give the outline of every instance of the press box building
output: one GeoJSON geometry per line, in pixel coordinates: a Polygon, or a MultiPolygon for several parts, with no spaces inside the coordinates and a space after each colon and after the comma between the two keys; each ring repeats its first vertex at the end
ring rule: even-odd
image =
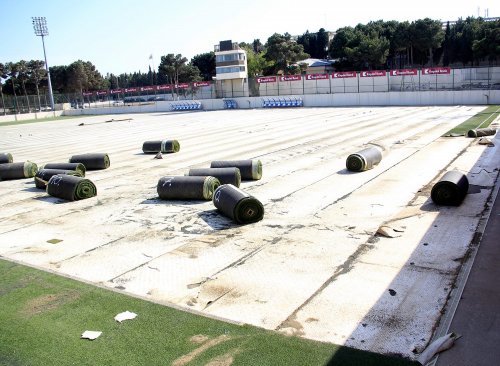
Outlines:
{"type": "Polygon", "coordinates": [[[230,40],[221,41],[214,48],[216,64],[216,78],[215,76],[217,97],[249,97],[248,84],[248,77],[247,58],[246,51],[240,48],[237,43],[230,40]]]}

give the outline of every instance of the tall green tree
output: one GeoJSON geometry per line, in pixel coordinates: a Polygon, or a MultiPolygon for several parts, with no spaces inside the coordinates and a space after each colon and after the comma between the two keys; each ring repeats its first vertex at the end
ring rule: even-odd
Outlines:
{"type": "Polygon", "coordinates": [[[270,63],[265,59],[263,51],[259,52],[258,53],[254,51],[253,45],[245,44],[240,44],[239,46],[246,51],[247,55],[247,59],[248,77],[251,78],[263,75],[268,68],[270,63]]]}
{"type": "Polygon", "coordinates": [[[442,22],[428,18],[413,21],[411,28],[411,38],[412,46],[422,54],[427,56],[427,60],[419,60],[422,65],[427,62],[432,65],[433,63],[433,51],[441,46],[444,39],[444,32],[442,28],[442,22]]]}
{"type": "Polygon", "coordinates": [[[195,55],[191,60],[190,64],[198,68],[203,80],[207,81],[211,81],[216,74],[215,67],[216,69],[215,56],[215,52],[208,52],[201,54],[195,55]]]}
{"type": "Polygon", "coordinates": [[[19,108],[17,101],[16,84],[16,80],[19,73],[18,66],[18,64],[13,62],[9,62],[5,64],[6,73],[8,77],[8,78],[11,82],[12,90],[12,92],[14,96],[14,102],[16,113],[20,113],[19,108]]]}
{"type": "Polygon", "coordinates": [[[25,97],[26,102],[28,109],[28,111],[32,111],[31,110],[30,104],[26,89],[26,82],[29,78],[29,69],[28,64],[25,60],[21,60],[17,63],[18,73],[18,78],[21,83],[22,90],[25,97]]]}
{"type": "Polygon", "coordinates": [[[39,111],[41,109],[40,94],[39,90],[39,86],[42,81],[46,79],[46,71],[44,67],[45,64],[44,61],[38,60],[32,60],[28,62],[28,71],[29,81],[35,86],[38,102],[39,111]]]}
{"type": "Polygon", "coordinates": [[[286,72],[287,68],[292,64],[302,60],[308,58],[309,54],[305,53],[303,46],[292,40],[290,34],[286,33],[283,35],[276,33],[269,37],[266,46],[265,58],[273,63],[273,70],[275,74],[282,72],[286,72]]]}
{"type": "Polygon", "coordinates": [[[3,93],[3,83],[8,77],[5,65],[2,63],[0,63],[0,94],[2,102],[2,107],[4,115],[6,115],[6,111],[4,98],[3,93]]]}
{"type": "Polygon", "coordinates": [[[161,60],[159,66],[159,75],[166,76],[169,83],[175,84],[179,84],[180,80],[179,77],[182,71],[182,68],[186,67],[188,59],[180,54],[175,55],[173,54],[168,54],[165,56],[161,56],[161,60]]]}

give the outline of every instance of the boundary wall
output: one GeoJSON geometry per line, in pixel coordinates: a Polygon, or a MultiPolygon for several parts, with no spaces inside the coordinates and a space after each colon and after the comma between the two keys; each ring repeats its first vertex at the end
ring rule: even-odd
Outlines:
{"type": "MultiPolygon", "coordinates": [[[[374,106],[428,106],[461,105],[479,105],[500,104],[500,90],[472,90],[468,91],[431,91],[397,92],[351,93],[301,95],[304,107],[351,107],[374,106]]],[[[117,107],[105,107],[85,109],[75,109],[62,111],[62,115],[91,115],[166,112],[170,112],[173,102],[165,101],[117,107]]],[[[283,96],[276,97],[246,97],[232,98],[237,104],[237,109],[247,109],[262,108],[262,100],[270,98],[297,98],[297,95],[283,96]]],[[[224,99],[204,99],[200,100],[203,111],[224,109],[224,99]]],[[[171,113],[190,113],[194,111],[177,111],[171,113]]]]}

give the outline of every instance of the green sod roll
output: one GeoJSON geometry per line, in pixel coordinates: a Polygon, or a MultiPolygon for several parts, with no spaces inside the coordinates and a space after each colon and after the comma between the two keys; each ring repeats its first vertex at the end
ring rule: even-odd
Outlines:
{"type": "Polygon", "coordinates": [[[228,167],[226,168],[202,168],[190,169],[187,175],[190,176],[211,176],[217,178],[221,184],[231,184],[239,188],[241,182],[241,178],[240,169],[233,167],[228,167]]]}
{"type": "Polygon", "coordinates": [[[257,199],[231,184],[226,184],[218,187],[214,193],[213,200],[214,205],[220,212],[229,217],[239,224],[247,224],[256,222],[262,220],[264,215],[264,208],[261,202],[257,199]]]}
{"type": "Polygon", "coordinates": [[[211,200],[215,189],[219,187],[220,183],[217,178],[210,176],[167,176],[162,178],[158,181],[157,188],[158,195],[161,199],[170,200],[177,199],[184,200],[188,200],[192,199],[197,200],[211,200]]]}
{"type": "Polygon", "coordinates": [[[30,178],[34,177],[38,169],[37,165],[32,162],[20,162],[18,163],[10,163],[0,164],[0,180],[12,180],[17,179],[30,178]]]}
{"type": "Polygon", "coordinates": [[[222,160],[212,161],[210,167],[214,168],[237,167],[240,171],[242,180],[257,180],[261,179],[262,175],[262,165],[261,160],[255,159],[253,160],[242,160],[224,161],[222,160]]]}
{"type": "Polygon", "coordinates": [[[108,154],[102,153],[89,153],[87,154],[73,155],[69,160],[70,163],[80,163],[84,165],[87,170],[99,170],[108,168],[110,165],[110,160],[108,154]]]}
{"type": "Polygon", "coordinates": [[[178,140],[159,140],[157,141],[147,141],[143,143],[143,147],[142,149],[144,153],[159,153],[157,152],[166,153],[174,153],[180,151],[180,145],[178,140]]]}
{"type": "Polygon", "coordinates": [[[50,179],[47,184],[46,190],[49,195],[71,201],[84,199],[96,196],[97,190],[93,182],[86,178],[69,175],[53,175],[50,179]]]}
{"type": "Polygon", "coordinates": [[[53,175],[60,174],[71,175],[79,177],[83,177],[79,171],[73,170],[51,169],[40,169],[36,174],[34,178],[36,188],[45,189],[48,182],[53,175]]]}
{"type": "Polygon", "coordinates": [[[434,185],[431,191],[431,197],[434,203],[438,205],[457,206],[461,204],[468,192],[469,184],[467,177],[463,174],[457,171],[450,171],[445,173],[441,179],[434,185]]]}
{"type": "Polygon", "coordinates": [[[11,154],[9,153],[0,153],[0,164],[8,163],[12,163],[13,162],[13,158],[11,154]]]}
{"type": "Polygon", "coordinates": [[[482,137],[486,136],[495,135],[496,133],[496,129],[494,128],[483,128],[481,129],[472,129],[467,132],[467,136],[470,137],[474,138],[477,137],[482,137]]]}
{"type": "Polygon", "coordinates": [[[375,147],[369,147],[351,155],[350,154],[346,160],[346,168],[351,171],[363,171],[371,169],[376,165],[382,160],[382,152],[379,148],[375,147]]]}
{"type": "Polygon", "coordinates": [[[43,169],[52,169],[69,170],[73,170],[78,171],[81,175],[83,177],[85,176],[86,170],[85,166],[81,163],[47,163],[40,168],[43,169]]]}

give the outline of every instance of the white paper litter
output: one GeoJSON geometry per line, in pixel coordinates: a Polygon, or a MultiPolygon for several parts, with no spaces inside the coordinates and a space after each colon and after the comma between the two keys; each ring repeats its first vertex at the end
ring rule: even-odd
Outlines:
{"type": "Polygon", "coordinates": [[[402,236],[402,232],[404,232],[404,228],[398,227],[394,227],[387,225],[383,225],[378,228],[378,229],[376,233],[382,236],[390,238],[394,238],[402,236]]]}
{"type": "Polygon", "coordinates": [[[82,333],[81,338],[87,339],[94,340],[99,337],[102,333],[101,331],[86,331],[82,333]]]}
{"type": "Polygon", "coordinates": [[[452,347],[457,339],[462,336],[453,332],[448,334],[437,339],[428,346],[420,355],[417,360],[421,365],[425,365],[429,363],[429,362],[436,354],[446,350],[452,347]]]}
{"type": "Polygon", "coordinates": [[[132,312],[126,311],[116,315],[114,318],[116,321],[121,322],[125,320],[129,320],[133,319],[138,315],[132,312]]]}

